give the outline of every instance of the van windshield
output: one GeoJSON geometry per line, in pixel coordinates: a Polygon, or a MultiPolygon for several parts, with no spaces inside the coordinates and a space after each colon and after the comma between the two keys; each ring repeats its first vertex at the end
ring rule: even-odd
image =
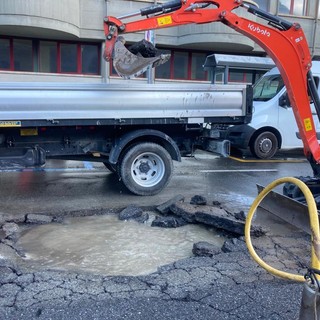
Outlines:
{"type": "Polygon", "coordinates": [[[253,88],[253,100],[256,101],[267,101],[273,98],[284,86],[283,80],[282,79],[280,75],[269,75],[271,76],[266,76],[261,78],[256,84],[253,88]]]}

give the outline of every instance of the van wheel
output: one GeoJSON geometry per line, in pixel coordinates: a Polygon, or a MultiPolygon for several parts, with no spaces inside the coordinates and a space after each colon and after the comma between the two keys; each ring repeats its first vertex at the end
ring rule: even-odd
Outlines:
{"type": "Polygon", "coordinates": [[[262,132],[255,137],[254,137],[250,143],[250,149],[252,154],[256,157],[262,159],[269,159],[273,157],[278,150],[279,146],[278,140],[274,133],[267,131],[263,132],[262,132]]]}
{"type": "Polygon", "coordinates": [[[121,162],[119,166],[119,174],[124,185],[133,193],[139,195],[154,195],[158,193],[168,184],[173,172],[173,165],[171,156],[165,148],[155,143],[144,142],[135,145],[127,150],[121,158],[121,162]]]}

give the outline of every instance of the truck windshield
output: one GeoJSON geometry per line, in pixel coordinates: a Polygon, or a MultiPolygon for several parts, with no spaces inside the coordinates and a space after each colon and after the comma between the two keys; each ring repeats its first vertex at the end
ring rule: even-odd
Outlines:
{"type": "Polygon", "coordinates": [[[282,79],[280,75],[269,75],[271,76],[266,76],[261,78],[256,84],[253,89],[253,100],[256,101],[267,101],[273,98],[284,86],[283,80],[282,79]]]}

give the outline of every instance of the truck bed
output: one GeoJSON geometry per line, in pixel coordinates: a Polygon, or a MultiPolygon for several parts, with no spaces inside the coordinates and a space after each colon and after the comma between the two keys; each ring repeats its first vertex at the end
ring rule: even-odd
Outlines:
{"type": "Polygon", "coordinates": [[[205,122],[230,123],[243,123],[251,112],[251,91],[244,85],[181,84],[80,84],[58,83],[0,83],[0,127],[15,126],[27,126],[34,125],[34,121],[39,121],[44,125],[56,124],[58,120],[60,125],[71,121],[82,120],[90,124],[97,124],[98,120],[103,124],[106,120],[108,124],[123,122],[122,124],[136,122],[147,123],[156,119],[166,121],[184,123],[201,123],[205,122]]]}

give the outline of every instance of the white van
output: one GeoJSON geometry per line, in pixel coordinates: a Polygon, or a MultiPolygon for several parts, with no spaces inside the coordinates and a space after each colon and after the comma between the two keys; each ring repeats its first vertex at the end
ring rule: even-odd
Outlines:
{"type": "MultiPolygon", "coordinates": [[[[236,148],[243,149],[250,148],[251,153],[257,158],[266,159],[272,158],[279,149],[285,149],[302,148],[303,144],[299,136],[298,128],[294,116],[293,111],[286,97],[286,90],[278,69],[274,68],[268,72],[254,85],[253,92],[253,108],[252,121],[246,125],[237,125],[228,127],[226,132],[223,134],[226,139],[230,140],[232,146],[236,148]]],[[[312,71],[318,90],[320,95],[319,85],[320,71],[320,61],[313,61],[312,71]]],[[[316,131],[320,132],[319,120],[314,107],[313,102],[311,105],[316,131]]]]}

